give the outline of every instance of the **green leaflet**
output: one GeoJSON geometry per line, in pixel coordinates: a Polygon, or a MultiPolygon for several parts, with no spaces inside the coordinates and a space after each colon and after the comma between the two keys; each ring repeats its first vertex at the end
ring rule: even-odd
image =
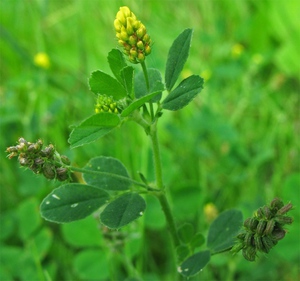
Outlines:
{"type": "Polygon", "coordinates": [[[161,94],[161,91],[157,91],[153,93],[152,93],[142,97],[143,98],[138,99],[134,101],[126,108],[122,111],[121,115],[122,117],[126,117],[132,112],[136,109],[138,108],[144,104],[158,95],[161,94]]]}
{"type": "Polygon", "coordinates": [[[169,92],[172,88],[176,82],[179,76],[180,72],[181,72],[188,57],[190,48],[192,35],[193,31],[192,29],[185,29],[174,41],[169,51],[166,66],[165,77],[166,87],[169,92]]]}
{"type": "Polygon", "coordinates": [[[210,251],[206,250],[208,251],[205,251],[199,252],[191,256],[184,261],[178,269],[179,273],[186,277],[191,277],[199,273],[206,265],[210,260],[210,251]]]}
{"type": "Polygon", "coordinates": [[[72,148],[84,145],[94,141],[110,132],[112,130],[119,125],[120,119],[118,115],[111,113],[107,112],[104,112],[93,115],[86,119],[72,131],[68,140],[72,148]]]}
{"type": "Polygon", "coordinates": [[[107,202],[109,196],[107,192],[98,188],[92,186],[81,184],[74,183],[70,183],[61,186],[53,190],[42,202],[40,208],[41,214],[43,218],[50,221],[58,223],[66,223],[85,218],[107,202]]]}
{"type": "Polygon", "coordinates": [[[101,214],[100,217],[101,222],[108,227],[114,229],[118,229],[128,224],[133,221],[142,216],[145,210],[146,206],[145,200],[137,193],[127,193],[122,195],[107,205],[101,214]]]}
{"type": "Polygon", "coordinates": [[[235,238],[243,224],[243,216],[240,210],[231,209],[223,212],[216,218],[210,226],[207,239],[207,246],[211,251],[212,253],[216,253],[224,251],[230,249],[234,244],[235,238]]]}
{"type": "Polygon", "coordinates": [[[174,110],[172,111],[178,110],[184,107],[195,98],[196,95],[200,92],[203,87],[203,80],[200,76],[196,75],[192,75],[185,79],[172,91],[169,94],[164,100],[162,103],[162,107],[165,109],[170,110],[174,110]]]}
{"type": "Polygon", "coordinates": [[[95,70],[97,71],[92,72],[90,79],[89,77],[89,82],[90,90],[95,94],[104,94],[110,96],[111,96],[116,100],[123,99],[126,95],[126,90],[117,80],[111,76],[105,73],[100,70],[95,70]]]}
{"type": "Polygon", "coordinates": [[[110,157],[99,156],[101,157],[92,158],[86,165],[84,169],[97,172],[104,173],[102,174],[97,174],[83,173],[83,177],[87,184],[107,190],[125,190],[129,188],[131,183],[125,179],[129,179],[128,172],[124,165],[117,159],[110,157]]]}
{"type": "Polygon", "coordinates": [[[123,80],[120,73],[123,68],[127,66],[124,56],[120,50],[116,49],[112,49],[108,54],[108,57],[107,57],[110,68],[112,72],[118,81],[122,84],[123,82],[123,80]]]}
{"type": "MultiPolygon", "coordinates": [[[[149,68],[148,70],[149,88],[149,92],[147,89],[144,73],[142,72],[137,73],[134,80],[135,86],[135,96],[136,98],[140,98],[154,92],[161,91],[165,90],[164,89],[164,85],[163,83],[161,74],[159,70],[153,68],[149,68]]],[[[152,99],[152,102],[157,102],[161,99],[161,95],[159,95],[152,99]]]]}

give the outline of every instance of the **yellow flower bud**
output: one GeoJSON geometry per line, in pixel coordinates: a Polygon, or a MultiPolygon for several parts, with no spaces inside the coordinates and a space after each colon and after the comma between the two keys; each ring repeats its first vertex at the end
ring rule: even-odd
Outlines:
{"type": "Polygon", "coordinates": [[[150,54],[151,52],[151,48],[148,44],[145,48],[145,54],[146,56],[150,54]]]}
{"type": "Polygon", "coordinates": [[[122,11],[121,10],[117,13],[116,18],[117,19],[118,19],[121,24],[124,25],[126,24],[126,19],[122,11]]]}
{"type": "Polygon", "coordinates": [[[138,49],[143,50],[144,50],[144,45],[142,41],[138,41],[136,45],[137,45],[138,49]]]}
{"type": "Polygon", "coordinates": [[[144,41],[142,42],[149,43],[150,43],[151,39],[150,41],[150,37],[149,34],[145,34],[142,40],[144,41]]]}
{"type": "Polygon", "coordinates": [[[131,16],[131,12],[129,8],[126,6],[122,6],[124,7],[120,7],[120,12],[124,15],[125,19],[126,17],[130,17],[131,16]]]}
{"type": "Polygon", "coordinates": [[[142,39],[146,33],[146,29],[144,25],[142,23],[140,27],[137,31],[137,34],[138,38],[142,39]]]}
{"type": "Polygon", "coordinates": [[[128,35],[132,35],[134,32],[133,26],[132,25],[133,19],[131,18],[127,18],[127,25],[126,30],[128,34],[128,35]]]}
{"type": "Polygon", "coordinates": [[[114,22],[114,26],[116,31],[118,32],[122,31],[121,30],[122,25],[118,19],[115,19],[114,22]]]}
{"type": "Polygon", "coordinates": [[[137,37],[135,35],[131,35],[128,40],[128,43],[132,46],[136,45],[137,41],[137,37]]]}
{"type": "Polygon", "coordinates": [[[138,53],[138,57],[137,57],[139,62],[143,62],[145,59],[145,55],[141,52],[142,53],[138,53]]]}

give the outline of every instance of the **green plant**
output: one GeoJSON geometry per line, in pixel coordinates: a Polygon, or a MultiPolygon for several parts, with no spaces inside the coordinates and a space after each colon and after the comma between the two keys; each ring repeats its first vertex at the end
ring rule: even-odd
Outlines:
{"type": "Polygon", "coordinates": [[[189,277],[198,273],[209,262],[211,255],[230,250],[235,243],[235,239],[237,235],[237,242],[233,249],[234,253],[241,249],[248,260],[254,260],[257,251],[268,252],[284,235],[283,225],[292,223],[292,218],[286,216],[286,212],[291,209],[292,204],[284,205],[280,200],[276,199],[249,223],[249,219],[244,223],[246,230],[238,235],[243,219],[240,211],[230,210],[223,213],[210,225],[207,238],[207,250],[198,250],[206,242],[203,233],[194,230],[193,225],[187,223],[177,228],[167,196],[168,190],[163,183],[163,169],[160,157],[157,125],[165,110],[176,111],[188,105],[203,87],[203,79],[197,75],[192,75],[175,85],[188,57],[192,35],[192,29],[185,29],[175,40],[170,49],[166,65],[164,82],[159,70],[146,67],[145,59],[151,53],[152,43],[145,27],[127,7],[121,7],[114,24],[117,32],[118,42],[124,50],[123,54],[119,49],[113,49],[108,55],[109,65],[115,78],[99,70],[93,72],[89,80],[90,89],[95,95],[95,113],[72,130],[69,141],[72,148],[87,144],[102,137],[128,121],[133,121],[143,128],[152,143],[154,166],[156,179],[154,183],[150,183],[145,175],[140,173],[140,182],[132,179],[124,165],[115,158],[101,156],[91,159],[84,168],[70,166],[70,161],[56,151],[52,144],[44,148],[41,139],[34,144],[20,137],[18,145],[7,148],[10,158],[18,155],[20,164],[49,179],[55,179],[68,182],[51,192],[41,203],[41,214],[47,220],[59,223],[66,223],[85,218],[100,208],[100,222],[110,229],[119,229],[139,218],[144,214],[146,204],[143,196],[154,195],[159,201],[167,222],[178,257],[178,271],[184,276],[189,277]],[[72,183],[72,172],[82,172],[85,183],[72,183]],[[142,72],[137,73],[135,68],[127,64],[125,55],[132,64],[141,64],[142,72]],[[168,95],[162,100],[164,90],[168,95]]]}

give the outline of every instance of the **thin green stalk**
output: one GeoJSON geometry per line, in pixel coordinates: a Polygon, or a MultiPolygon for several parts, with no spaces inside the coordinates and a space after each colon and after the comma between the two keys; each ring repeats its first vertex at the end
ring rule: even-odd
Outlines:
{"type": "MultiPolygon", "coordinates": [[[[149,93],[150,88],[149,79],[147,68],[145,62],[145,61],[141,63],[141,65],[143,70],[144,78],[145,76],[146,85],[148,93],[149,93]]],[[[149,102],[150,110],[151,120],[155,119],[154,118],[154,114],[153,103],[151,101],[149,102]]]]}
{"type": "Polygon", "coordinates": [[[156,195],[160,203],[166,219],[170,233],[173,239],[174,245],[176,247],[180,245],[179,237],[178,236],[175,221],[168,201],[165,192],[162,175],[162,168],[160,154],[158,138],[157,136],[156,123],[152,125],[152,129],[150,133],[150,135],[152,143],[153,150],[154,164],[156,179],[156,183],[157,187],[162,191],[158,193],[156,193],[156,195]]]}

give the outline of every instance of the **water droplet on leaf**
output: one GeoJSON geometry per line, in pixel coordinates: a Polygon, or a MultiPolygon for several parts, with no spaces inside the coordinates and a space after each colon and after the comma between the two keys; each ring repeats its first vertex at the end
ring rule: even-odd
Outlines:
{"type": "Polygon", "coordinates": [[[75,203],[70,206],[73,208],[74,208],[78,206],[78,203],[75,203]]]}

